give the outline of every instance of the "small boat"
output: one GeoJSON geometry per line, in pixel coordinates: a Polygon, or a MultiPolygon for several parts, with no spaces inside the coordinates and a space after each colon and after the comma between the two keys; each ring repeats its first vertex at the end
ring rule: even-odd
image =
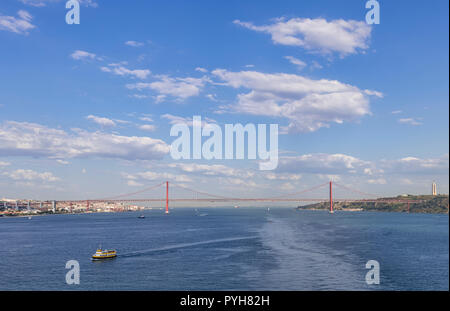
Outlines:
{"type": "Polygon", "coordinates": [[[97,249],[96,253],[92,255],[92,259],[95,260],[100,260],[105,259],[114,258],[118,255],[117,254],[116,250],[103,250],[100,248],[98,249],[97,249]]]}
{"type": "Polygon", "coordinates": [[[28,219],[31,220],[32,218],[32,216],[28,216],[28,219]]]}
{"type": "Polygon", "coordinates": [[[137,217],[140,219],[144,219],[145,217],[145,215],[141,215],[137,217]]]}

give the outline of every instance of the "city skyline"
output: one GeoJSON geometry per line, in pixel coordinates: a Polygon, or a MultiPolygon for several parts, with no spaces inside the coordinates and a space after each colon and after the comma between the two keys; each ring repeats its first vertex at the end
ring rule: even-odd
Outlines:
{"type": "Polygon", "coordinates": [[[348,1],[345,7],[333,1],[316,1],[309,3],[288,1],[281,5],[251,1],[244,3],[233,1],[231,6],[216,2],[177,3],[127,2],[127,6],[104,1],[81,1],[81,21],[79,25],[66,25],[65,20],[65,0],[6,0],[0,6],[0,39],[4,48],[0,52],[0,198],[59,199],[99,198],[138,190],[165,180],[196,185],[207,192],[241,197],[288,193],[331,180],[351,185],[362,191],[383,195],[414,194],[429,194],[432,181],[438,184],[438,193],[449,194],[448,118],[448,1],[436,1],[432,6],[424,3],[406,5],[381,1],[381,21],[379,25],[366,25],[364,1],[348,1]],[[168,148],[174,139],[169,133],[172,125],[180,122],[192,125],[192,119],[198,115],[208,124],[279,124],[279,165],[274,171],[260,171],[256,160],[172,160],[168,148]]]}

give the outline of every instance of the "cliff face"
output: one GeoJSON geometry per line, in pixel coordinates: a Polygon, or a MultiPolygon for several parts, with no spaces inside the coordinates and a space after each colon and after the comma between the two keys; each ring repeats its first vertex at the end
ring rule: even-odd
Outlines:
{"type": "MultiPolygon", "coordinates": [[[[413,201],[422,201],[420,202],[410,204],[410,212],[419,213],[430,213],[434,214],[443,213],[448,213],[449,199],[449,195],[440,195],[436,196],[426,195],[422,195],[416,196],[411,195],[407,196],[402,196],[377,199],[380,201],[393,199],[413,201]]],[[[369,211],[398,212],[408,212],[408,205],[405,203],[394,203],[372,202],[354,202],[344,203],[334,202],[332,207],[336,210],[343,210],[352,211],[356,210],[369,211]]],[[[329,209],[329,202],[322,202],[324,203],[319,203],[302,206],[299,206],[298,209],[329,209]]]]}

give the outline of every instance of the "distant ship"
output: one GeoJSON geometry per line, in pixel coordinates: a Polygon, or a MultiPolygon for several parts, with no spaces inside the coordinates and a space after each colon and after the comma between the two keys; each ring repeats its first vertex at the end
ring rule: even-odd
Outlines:
{"type": "Polygon", "coordinates": [[[206,216],[209,214],[205,213],[199,213],[198,209],[195,209],[195,212],[197,216],[206,216]]]}
{"type": "Polygon", "coordinates": [[[97,249],[96,253],[92,255],[92,259],[95,260],[99,260],[113,258],[117,256],[117,254],[116,250],[103,250],[100,248],[98,249],[97,249]]]}
{"type": "Polygon", "coordinates": [[[240,207],[236,205],[235,207],[234,205],[234,208],[238,208],[240,207]]]}
{"type": "Polygon", "coordinates": [[[145,215],[141,215],[137,217],[140,219],[144,219],[145,217],[145,215]]]}

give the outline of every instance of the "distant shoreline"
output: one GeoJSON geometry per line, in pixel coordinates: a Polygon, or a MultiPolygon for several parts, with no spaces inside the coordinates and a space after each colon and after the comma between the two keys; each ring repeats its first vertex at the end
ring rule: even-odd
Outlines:
{"type": "MultiPolygon", "coordinates": [[[[99,212],[77,213],[49,213],[27,214],[1,214],[0,218],[23,218],[43,216],[70,215],[78,215],[101,214],[107,214],[132,213],[136,213],[139,211],[123,211],[111,212],[97,211],[99,212]]],[[[354,208],[343,208],[339,207],[338,203],[334,203],[334,212],[375,212],[398,213],[408,213],[408,210],[401,210],[394,208],[388,209],[384,208],[382,209],[354,208]]],[[[274,209],[278,208],[283,209],[293,209],[296,211],[316,211],[329,212],[328,203],[324,203],[320,203],[302,206],[294,207],[273,207],[274,209]],[[318,207],[318,205],[325,205],[325,207],[318,207]]],[[[448,214],[448,210],[442,210],[438,211],[432,210],[424,210],[415,208],[410,210],[409,213],[422,214],[448,214]]],[[[206,208],[210,208],[217,209],[215,208],[235,209],[231,207],[204,207],[206,208]]],[[[264,207],[243,207],[242,209],[250,208],[261,209],[267,209],[264,207]]],[[[195,209],[190,207],[179,207],[176,209],[195,209]]]]}
{"type": "MultiPolygon", "coordinates": [[[[387,213],[391,213],[408,214],[408,213],[407,211],[402,211],[390,210],[392,211],[386,210],[374,210],[354,209],[335,209],[334,212],[366,212],[387,213]]],[[[294,210],[300,211],[304,210],[305,211],[319,211],[328,212],[328,209],[310,208],[304,208],[298,207],[294,210]]],[[[449,213],[447,212],[440,212],[432,213],[428,212],[410,211],[409,214],[423,214],[438,215],[436,214],[445,215],[449,213]]]]}
{"type": "MultiPolygon", "coordinates": [[[[377,199],[371,202],[358,201],[354,202],[333,202],[333,211],[359,211],[382,212],[416,213],[427,214],[448,214],[449,206],[449,195],[438,195],[434,196],[430,195],[410,195],[406,196],[401,196],[377,199]],[[393,202],[385,202],[391,200],[393,202]]],[[[296,210],[329,210],[329,202],[321,202],[302,206],[298,206],[296,210]]]]}

